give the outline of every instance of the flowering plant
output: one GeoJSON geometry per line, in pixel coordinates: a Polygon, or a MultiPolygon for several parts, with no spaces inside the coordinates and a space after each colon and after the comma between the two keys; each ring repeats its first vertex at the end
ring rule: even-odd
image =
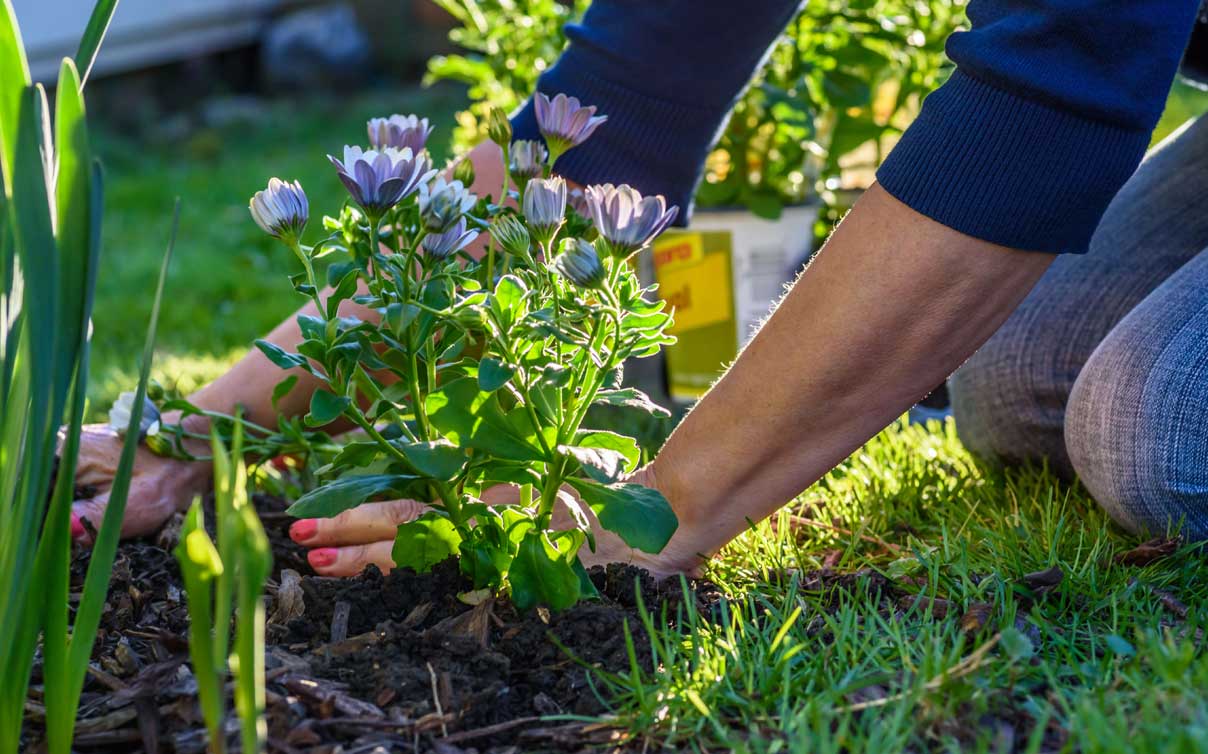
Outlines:
{"type": "MultiPolygon", "coordinates": [[[[510,150],[524,170],[506,173],[498,201],[473,195],[461,181],[435,175],[422,142],[426,128],[411,128],[402,148],[379,136],[372,151],[346,146],[342,159],[330,158],[351,196],[337,217],[323,218],[327,236],[312,247],[299,242],[309,206],[299,185],[274,180],[250,202],[254,220],[295,252],[303,268],[294,288],[312,299],[319,314],[298,316],[304,339],[293,353],[259,340],[260,351],[284,370],[304,370],[321,381],[302,423],[311,430],[342,419],[360,429],[318,473],[322,483],[296,501],[290,512],[301,517],[330,517],[371,500],[406,496],[430,504],[424,516],[399,526],[393,557],[398,566],[424,570],[454,554],[477,589],[507,587],[516,606],[567,607],[592,590],[579,557],[582,547],[594,549],[593,520],[639,551],[659,552],[676,529],[677,519],[661,493],[625,480],[640,460],[638,445],[631,437],[583,426],[593,403],[663,412],[644,393],[620,386],[621,367],[627,358],[653,355],[674,339],[666,333],[672,317],[637,279],[627,260],[665,228],[677,214],[661,197],[644,197],[628,186],[592,186],[578,198],[581,215],[563,178],[551,174],[550,152],[524,143],[510,150]],[[514,486],[513,504],[487,505],[483,493],[497,484],[514,486]],[[340,315],[339,306],[350,300],[377,313],[376,321],[340,315]],[[319,260],[339,259],[327,268],[328,289],[321,292],[315,271],[319,260]]],[[[541,124],[559,153],[584,141],[604,120],[592,109],[563,96],[544,109],[541,124]]],[[[285,442],[249,424],[247,448],[281,449],[285,442]]],[[[509,149],[510,133],[504,118],[495,118],[492,133],[501,148],[509,149]]],[[[370,136],[385,133],[387,123],[415,124],[414,118],[371,121],[370,136]]],[[[291,375],[277,391],[288,391],[298,379],[291,375]]]]}

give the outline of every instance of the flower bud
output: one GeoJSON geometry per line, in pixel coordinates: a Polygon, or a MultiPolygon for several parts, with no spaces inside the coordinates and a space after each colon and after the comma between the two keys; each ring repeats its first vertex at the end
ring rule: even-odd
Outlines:
{"type": "Polygon", "coordinates": [[[529,258],[531,240],[528,232],[523,223],[514,216],[509,215],[496,219],[491,226],[490,233],[493,239],[507,252],[515,256],[525,259],[529,258]]]}
{"type": "Polygon", "coordinates": [[[172,442],[161,433],[157,432],[153,434],[148,433],[144,441],[145,446],[153,453],[160,456],[171,456],[173,451],[172,442]]]}
{"type": "Polygon", "coordinates": [[[525,182],[543,175],[548,153],[545,147],[538,142],[525,140],[519,140],[512,144],[509,152],[510,158],[509,171],[516,182],[521,185],[525,182]]]}
{"type": "Polygon", "coordinates": [[[539,242],[546,243],[551,240],[564,220],[567,202],[567,185],[561,177],[556,176],[549,179],[535,179],[530,181],[525,190],[523,200],[523,213],[534,235],[539,242]]]}
{"type": "Polygon", "coordinates": [[[553,266],[561,275],[580,287],[594,289],[601,287],[605,278],[605,272],[600,257],[592,245],[580,239],[571,239],[567,238],[560,244],[561,252],[554,261],[553,266]]]}
{"type": "Polygon", "coordinates": [[[473,184],[476,176],[474,166],[471,160],[467,158],[457,163],[453,170],[453,178],[468,187],[473,184]]]}
{"type": "Polygon", "coordinates": [[[256,192],[249,203],[249,209],[254,220],[265,232],[283,240],[298,239],[307,222],[309,209],[307,197],[299,182],[288,183],[274,177],[270,179],[266,189],[256,192]]]}
{"type": "Polygon", "coordinates": [[[491,109],[488,120],[488,135],[491,140],[505,150],[507,149],[511,142],[512,138],[512,130],[510,122],[507,116],[502,109],[496,107],[491,109]]]}

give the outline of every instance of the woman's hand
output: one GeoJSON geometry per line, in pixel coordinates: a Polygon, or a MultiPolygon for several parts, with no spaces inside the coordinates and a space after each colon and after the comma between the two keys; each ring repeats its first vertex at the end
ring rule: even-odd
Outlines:
{"type": "MultiPolygon", "coordinates": [[[[362,505],[329,519],[300,519],[290,527],[290,536],[295,542],[308,548],[308,561],[318,574],[326,576],[355,576],[371,563],[386,573],[395,566],[391,556],[397,526],[420,516],[428,509],[426,505],[412,500],[396,500],[362,505]]],[[[695,574],[705,559],[692,547],[693,533],[681,528],[662,552],[656,555],[641,552],[627,546],[615,535],[600,527],[588,508],[597,546],[594,552],[585,547],[579,553],[587,567],[617,562],[636,565],[659,577],[683,573],[695,574]]],[[[515,504],[520,500],[518,487],[501,485],[487,490],[483,496],[484,502],[493,505],[515,504]]],[[[657,488],[649,468],[637,471],[628,481],[657,488]]],[[[565,506],[559,506],[554,515],[554,528],[571,527],[565,506]]],[[[566,498],[574,493],[565,488],[559,495],[566,498]]]]}
{"type": "MultiPolygon", "coordinates": [[[[184,461],[160,457],[140,445],[137,451],[121,533],[123,538],[150,534],[162,526],[173,513],[188,506],[194,497],[208,490],[213,475],[210,463],[184,461]]],[[[76,490],[88,495],[74,501],[71,523],[73,539],[88,545],[93,543],[93,533],[101,527],[112,483],[121,455],[124,442],[109,425],[97,424],[83,427],[80,440],[80,450],[76,470],[76,490]]]]}

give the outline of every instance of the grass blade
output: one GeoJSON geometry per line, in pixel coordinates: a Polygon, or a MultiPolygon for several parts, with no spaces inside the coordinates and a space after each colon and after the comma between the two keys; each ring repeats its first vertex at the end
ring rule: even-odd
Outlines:
{"type": "Polygon", "coordinates": [[[87,82],[96,58],[117,6],[119,0],[98,0],[81,39],[79,48],[75,59],[82,70],[81,87],[87,82]]]}
{"type": "Polygon", "coordinates": [[[0,173],[3,177],[5,195],[12,196],[12,182],[22,98],[31,81],[28,65],[16,16],[10,0],[0,0],[0,173]]]}

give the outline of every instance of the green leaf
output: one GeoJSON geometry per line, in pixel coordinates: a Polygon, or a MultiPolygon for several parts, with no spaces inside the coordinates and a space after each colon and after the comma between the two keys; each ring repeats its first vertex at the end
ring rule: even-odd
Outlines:
{"type": "Polygon", "coordinates": [[[527,313],[527,305],[526,301],[528,290],[523,281],[511,274],[502,276],[497,285],[491,300],[491,306],[501,327],[506,331],[517,321],[527,313]]]}
{"type": "Polygon", "coordinates": [[[278,411],[278,404],[293,388],[297,383],[300,378],[296,375],[290,375],[275,386],[272,392],[271,401],[274,411],[278,411]]]}
{"type": "Polygon", "coordinates": [[[408,444],[398,444],[399,448],[416,469],[425,476],[444,481],[451,480],[459,474],[468,460],[467,454],[460,448],[447,440],[439,440],[430,442],[420,442],[408,444]]]}
{"type": "Polygon", "coordinates": [[[580,593],[583,598],[590,599],[596,599],[600,597],[600,593],[591,579],[586,568],[583,564],[581,558],[576,558],[574,563],[573,568],[580,581],[580,593]]]}
{"type": "Polygon", "coordinates": [[[461,537],[453,523],[448,519],[434,512],[430,512],[411,522],[401,524],[398,528],[391,556],[398,568],[413,568],[416,572],[423,573],[456,553],[461,542],[461,537]]]}
{"type": "Polygon", "coordinates": [[[283,369],[291,369],[305,366],[307,362],[301,355],[286,352],[285,350],[263,339],[257,339],[254,344],[273,364],[283,369]]]}
{"type": "Polygon", "coordinates": [[[83,75],[81,86],[87,81],[119,0],[97,0],[88,23],[82,36],[76,58],[77,63],[80,67],[83,75]]]}
{"type": "Polygon", "coordinates": [[[660,417],[667,418],[671,416],[670,411],[656,403],[645,393],[635,388],[625,388],[617,390],[603,390],[597,393],[595,403],[639,410],[660,417]]]}
{"type": "Polygon", "coordinates": [[[480,391],[476,378],[463,377],[452,381],[427,397],[426,404],[429,419],[434,427],[454,443],[463,447],[480,449],[510,460],[538,461],[547,460],[530,421],[519,408],[507,414],[502,410],[494,393],[480,391]]]}
{"type": "Polygon", "coordinates": [[[631,483],[603,484],[583,479],[567,479],[595,513],[604,528],[617,534],[630,546],[648,553],[659,553],[670,539],[678,526],[678,519],[665,497],[658,491],[642,485],[631,483]]]}
{"type": "Polygon", "coordinates": [[[479,363],[478,382],[479,386],[483,391],[492,392],[506,384],[516,374],[516,367],[493,357],[486,357],[479,363]]]}
{"type": "MultiPolygon", "coordinates": [[[[1116,634],[1110,634],[1105,639],[1108,648],[1116,655],[1125,658],[1133,657],[1136,653],[1135,647],[1128,641],[1116,634]]],[[[1006,631],[1004,633],[1004,640],[1006,631]]]]}
{"type": "Polygon", "coordinates": [[[581,587],[580,578],[573,566],[577,559],[577,548],[564,540],[565,552],[559,551],[549,540],[545,531],[529,530],[520,542],[518,551],[511,564],[508,575],[513,602],[518,610],[525,611],[542,604],[555,610],[571,607],[578,601],[581,587]]]}
{"type": "Polygon", "coordinates": [[[350,442],[344,445],[336,456],[331,462],[331,467],[337,469],[347,469],[351,467],[364,467],[376,461],[383,453],[382,445],[375,441],[366,441],[362,442],[350,442]]]}
{"type": "Polygon", "coordinates": [[[346,396],[338,396],[324,389],[317,389],[312,396],[307,422],[312,426],[320,426],[328,424],[340,417],[351,404],[351,399],[346,396]]]}
{"type": "Polygon", "coordinates": [[[584,448],[595,448],[608,449],[620,453],[625,459],[624,471],[631,472],[636,469],[641,459],[641,451],[636,440],[629,436],[603,430],[593,430],[580,432],[575,444],[584,448]]]}
{"type": "Polygon", "coordinates": [[[391,474],[389,475],[349,475],[316,488],[299,498],[286,512],[298,518],[330,518],[359,505],[376,496],[403,489],[417,477],[409,475],[391,474]]]}
{"type": "Polygon", "coordinates": [[[0,177],[9,191],[0,191],[0,195],[11,192],[22,102],[30,82],[30,74],[19,30],[11,2],[0,2],[0,177]]]}
{"type": "Polygon", "coordinates": [[[595,481],[607,484],[618,480],[624,475],[627,458],[621,453],[612,449],[597,447],[585,447],[560,445],[558,451],[577,461],[585,473],[595,481]]]}

